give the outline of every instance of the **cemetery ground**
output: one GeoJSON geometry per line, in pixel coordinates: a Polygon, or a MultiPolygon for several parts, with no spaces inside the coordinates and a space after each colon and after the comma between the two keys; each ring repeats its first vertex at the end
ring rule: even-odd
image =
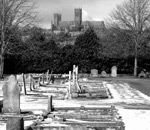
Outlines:
{"type": "MultiPolygon", "coordinates": [[[[27,88],[27,93],[25,96],[21,91],[20,100],[20,104],[21,114],[24,118],[24,128],[28,130],[29,126],[30,126],[37,130],[42,128],[42,126],[44,130],[49,127],[49,129],[63,128],[67,126],[68,124],[63,123],[61,116],[63,115],[69,122],[73,123],[77,122],[83,124],[88,122],[81,120],[81,115],[85,117],[84,113],[87,113],[86,118],[92,108],[94,112],[98,110],[113,108],[115,105],[116,114],[116,118],[124,123],[125,130],[134,130],[132,129],[141,130],[149,130],[150,126],[150,116],[149,118],[150,112],[150,79],[142,78],[125,77],[107,78],[91,78],[79,78],[79,85],[87,86],[98,85],[107,88],[108,92],[108,98],[90,97],[86,95],[76,98],[67,99],[66,96],[67,91],[67,87],[70,83],[68,81],[64,82],[61,80],[55,80],[54,84],[42,85],[37,87],[31,91],[28,84],[26,84],[27,88]],[[52,102],[53,106],[51,109],[60,110],[48,113],[47,112],[49,106],[48,104],[49,100],[48,95],[52,95],[53,99],[52,102]],[[89,109],[88,112],[85,109],[89,109]],[[33,126],[36,125],[36,127],[33,126]]],[[[0,130],[6,130],[6,125],[5,118],[9,115],[0,113],[0,130]]],[[[3,94],[2,87],[5,81],[1,80],[0,83],[0,100],[3,101],[3,94]]],[[[108,126],[106,129],[102,128],[99,130],[124,130],[122,129],[116,128],[112,126],[108,126]]],[[[108,113],[103,117],[102,115],[98,116],[99,111],[98,111],[97,116],[93,115],[95,120],[97,117],[102,118],[108,118],[108,114],[112,118],[108,113]]],[[[73,127],[74,130],[80,129],[88,129],[82,127],[73,127]]],[[[97,130],[92,127],[87,128],[90,129],[97,130]]],[[[104,124],[101,124],[98,122],[99,126],[104,124]]],[[[90,119],[92,115],[89,117],[90,119]]],[[[114,121],[115,119],[111,119],[114,121]]],[[[65,81],[65,79],[62,80],[65,81]]],[[[99,120],[101,119],[96,119],[99,120]]]]}

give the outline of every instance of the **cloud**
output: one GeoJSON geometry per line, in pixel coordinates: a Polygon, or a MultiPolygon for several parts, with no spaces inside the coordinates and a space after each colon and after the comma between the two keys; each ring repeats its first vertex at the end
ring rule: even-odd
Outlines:
{"type": "Polygon", "coordinates": [[[102,21],[102,19],[95,17],[92,19],[95,21],[102,21]]]}
{"type": "Polygon", "coordinates": [[[93,19],[91,15],[86,11],[83,9],[82,10],[82,17],[83,21],[92,21],[93,19]]]}
{"type": "Polygon", "coordinates": [[[113,0],[115,1],[109,0],[34,0],[38,3],[38,7],[37,9],[39,13],[38,19],[40,19],[41,20],[40,25],[44,24],[43,25],[44,27],[48,27],[48,29],[51,25],[51,21],[53,21],[53,14],[56,13],[61,13],[62,15],[62,21],[70,21],[74,20],[74,9],[77,8],[81,7],[82,9],[82,17],[83,21],[89,20],[90,21],[94,21],[92,20],[99,21],[104,20],[104,19],[116,4],[120,3],[124,0],[113,0]]]}

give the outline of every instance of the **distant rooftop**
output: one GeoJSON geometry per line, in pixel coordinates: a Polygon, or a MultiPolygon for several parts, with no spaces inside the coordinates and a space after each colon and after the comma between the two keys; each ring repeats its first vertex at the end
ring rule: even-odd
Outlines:
{"type": "Polygon", "coordinates": [[[59,27],[67,28],[72,25],[74,25],[75,22],[73,21],[60,21],[59,23],[59,27]]]}
{"type": "Polygon", "coordinates": [[[84,26],[91,26],[95,28],[105,28],[105,26],[104,21],[83,21],[82,24],[84,26]]]}
{"type": "MultiPolygon", "coordinates": [[[[91,26],[91,27],[98,28],[105,28],[105,26],[104,21],[83,21],[82,24],[85,28],[87,28],[91,26]]],[[[75,22],[73,21],[63,21],[59,22],[59,27],[64,28],[69,28],[70,26],[74,26],[75,24],[75,22]]]]}

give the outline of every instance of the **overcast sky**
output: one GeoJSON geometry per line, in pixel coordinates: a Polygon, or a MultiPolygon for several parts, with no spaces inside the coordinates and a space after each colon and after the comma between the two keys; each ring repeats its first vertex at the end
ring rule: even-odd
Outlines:
{"type": "Polygon", "coordinates": [[[105,19],[116,6],[117,5],[123,2],[125,0],[36,0],[38,8],[37,9],[39,13],[38,19],[40,19],[40,21],[39,25],[44,28],[50,28],[51,26],[51,21],[53,21],[53,14],[56,13],[61,13],[62,17],[62,21],[69,21],[74,20],[74,9],[79,7],[82,8],[82,15],[83,21],[86,20],[97,20],[97,21],[101,20],[105,20],[105,19]]]}

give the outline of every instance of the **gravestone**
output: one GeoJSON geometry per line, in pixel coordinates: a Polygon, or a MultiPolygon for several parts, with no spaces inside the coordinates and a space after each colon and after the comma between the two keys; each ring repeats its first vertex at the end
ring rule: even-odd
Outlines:
{"type": "Polygon", "coordinates": [[[108,77],[108,74],[104,71],[101,72],[101,77],[108,77]]]}
{"type": "Polygon", "coordinates": [[[117,77],[117,67],[115,66],[114,65],[111,69],[111,77],[117,77]]]}
{"type": "Polygon", "coordinates": [[[30,74],[29,73],[25,80],[26,86],[26,91],[32,91],[33,90],[32,79],[32,75],[30,74]]]}
{"type": "Polygon", "coordinates": [[[21,74],[17,75],[16,76],[18,82],[23,82],[23,75],[21,74]]]}
{"type": "Polygon", "coordinates": [[[16,75],[17,80],[20,88],[21,93],[22,93],[26,95],[27,94],[26,91],[26,86],[25,77],[27,77],[23,74],[21,75],[16,75]]]}
{"type": "Polygon", "coordinates": [[[98,77],[98,70],[96,69],[92,69],[91,72],[91,76],[94,77],[98,77]]]}
{"type": "Polygon", "coordinates": [[[13,75],[12,75],[7,79],[9,80],[5,80],[3,87],[3,105],[2,112],[4,113],[19,114],[20,114],[20,89],[15,76],[13,75]]]}
{"type": "Polygon", "coordinates": [[[137,76],[141,78],[146,78],[147,76],[145,72],[144,71],[140,71],[142,72],[137,76]]]}
{"type": "Polygon", "coordinates": [[[148,72],[146,72],[146,77],[149,78],[150,78],[150,73],[148,72]]]}

